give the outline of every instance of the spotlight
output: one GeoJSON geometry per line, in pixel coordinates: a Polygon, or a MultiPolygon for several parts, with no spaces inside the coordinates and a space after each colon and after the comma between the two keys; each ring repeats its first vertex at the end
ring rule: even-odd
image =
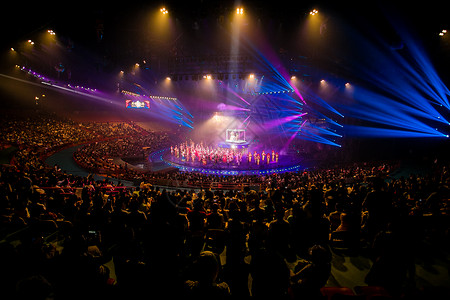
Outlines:
{"type": "Polygon", "coordinates": [[[46,31],[51,35],[56,35],[54,31],[50,29],[46,31]]]}
{"type": "Polygon", "coordinates": [[[166,80],[169,81],[171,80],[171,77],[167,76],[169,77],[166,77],[166,80]]]}
{"type": "Polygon", "coordinates": [[[168,10],[164,7],[160,9],[160,12],[165,15],[166,14],[168,14],[168,10]]]}
{"type": "Polygon", "coordinates": [[[314,15],[313,16],[317,14],[318,14],[319,11],[315,9],[314,8],[311,12],[310,10],[310,15],[314,15]]]}
{"type": "Polygon", "coordinates": [[[444,28],[439,34],[439,36],[444,36],[447,32],[446,28],[445,30],[444,28]]]}
{"type": "Polygon", "coordinates": [[[251,79],[255,79],[253,78],[255,77],[253,73],[249,75],[250,80],[251,79]]]}
{"type": "Polygon", "coordinates": [[[239,8],[236,8],[236,14],[239,15],[243,15],[244,11],[245,10],[241,7],[237,7],[239,8]]]}

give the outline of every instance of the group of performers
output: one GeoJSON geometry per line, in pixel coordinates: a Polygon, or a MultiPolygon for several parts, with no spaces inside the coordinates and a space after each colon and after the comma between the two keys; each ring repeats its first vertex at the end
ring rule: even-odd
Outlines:
{"type": "Polygon", "coordinates": [[[246,153],[240,149],[221,148],[217,147],[204,146],[203,142],[199,143],[195,143],[191,141],[190,143],[186,142],[170,147],[171,155],[176,158],[184,162],[200,162],[204,165],[209,163],[216,164],[222,163],[230,165],[234,163],[239,166],[244,163],[259,165],[261,164],[278,163],[279,158],[279,154],[273,150],[266,153],[264,149],[261,153],[255,151],[246,153]]]}

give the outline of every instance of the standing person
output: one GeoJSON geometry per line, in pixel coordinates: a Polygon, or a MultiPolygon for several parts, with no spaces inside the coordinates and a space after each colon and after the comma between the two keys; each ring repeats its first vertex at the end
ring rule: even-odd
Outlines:
{"type": "Polygon", "coordinates": [[[375,178],[371,178],[372,189],[366,196],[363,203],[363,208],[367,211],[368,215],[364,227],[368,238],[371,242],[378,232],[385,230],[391,218],[393,210],[392,199],[390,194],[384,190],[384,179],[377,177],[373,177],[375,178]]]}

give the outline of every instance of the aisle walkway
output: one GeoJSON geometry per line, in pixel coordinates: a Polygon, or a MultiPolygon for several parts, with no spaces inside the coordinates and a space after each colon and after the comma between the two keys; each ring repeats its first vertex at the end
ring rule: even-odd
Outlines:
{"type": "MultiPolygon", "coordinates": [[[[45,162],[50,166],[58,165],[61,170],[69,174],[73,174],[73,175],[85,177],[91,173],[78,166],[74,160],[73,161],[73,156],[74,152],[78,149],[84,145],[76,146],[64,149],[54,154],[47,158],[45,162]]],[[[93,175],[95,180],[103,180],[106,178],[115,184],[122,182],[126,186],[133,186],[133,182],[107,177],[97,175],[93,175]]]]}

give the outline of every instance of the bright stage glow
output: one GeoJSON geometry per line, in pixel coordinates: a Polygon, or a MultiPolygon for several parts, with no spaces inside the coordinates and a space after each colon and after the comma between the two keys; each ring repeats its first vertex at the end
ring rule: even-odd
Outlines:
{"type": "Polygon", "coordinates": [[[160,9],[160,11],[163,15],[168,14],[168,10],[164,7],[160,9]]]}
{"type": "Polygon", "coordinates": [[[221,123],[223,121],[222,114],[218,112],[215,112],[214,117],[213,115],[213,120],[217,123],[221,123]]]}
{"type": "Polygon", "coordinates": [[[319,11],[315,9],[314,8],[311,12],[310,10],[310,15],[314,16],[314,15],[318,14],[319,11]]]}
{"type": "Polygon", "coordinates": [[[243,15],[244,13],[244,8],[243,7],[240,7],[236,8],[236,14],[239,15],[243,15]]]}

